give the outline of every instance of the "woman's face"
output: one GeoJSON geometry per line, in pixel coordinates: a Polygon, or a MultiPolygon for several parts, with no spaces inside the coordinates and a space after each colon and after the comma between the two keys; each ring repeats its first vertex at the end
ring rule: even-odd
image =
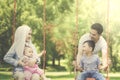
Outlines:
{"type": "Polygon", "coordinates": [[[26,37],[26,42],[29,42],[31,40],[32,30],[30,30],[26,37]]]}

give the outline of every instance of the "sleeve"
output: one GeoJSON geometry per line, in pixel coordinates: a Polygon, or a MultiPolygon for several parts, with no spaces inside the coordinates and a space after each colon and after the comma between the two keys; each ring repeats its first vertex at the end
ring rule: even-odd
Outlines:
{"type": "Polygon", "coordinates": [[[102,54],[107,54],[107,43],[103,38],[102,45],[102,54]]]}
{"type": "Polygon", "coordinates": [[[40,62],[40,57],[37,56],[37,54],[34,54],[33,58],[36,59],[36,63],[39,64],[40,62]]]}
{"type": "Polygon", "coordinates": [[[96,59],[96,63],[97,67],[100,67],[98,66],[102,64],[101,63],[100,59],[98,55],[95,55],[96,59]]]}
{"type": "Polygon", "coordinates": [[[97,60],[96,63],[98,67],[101,63],[99,57],[97,55],[97,60]]]}
{"type": "Polygon", "coordinates": [[[37,64],[41,63],[40,62],[40,58],[37,58],[36,61],[37,64]]]}
{"type": "Polygon", "coordinates": [[[10,64],[14,66],[17,66],[18,64],[18,60],[14,58],[16,57],[14,56],[17,56],[15,50],[11,51],[7,51],[9,52],[4,56],[4,60],[5,62],[10,64]]]}
{"type": "Polygon", "coordinates": [[[107,60],[108,56],[107,49],[108,48],[107,43],[103,37],[102,44],[102,50],[101,48],[102,54],[102,63],[105,67],[107,64],[107,60]]]}
{"type": "Polygon", "coordinates": [[[84,66],[83,62],[83,58],[81,58],[80,61],[80,67],[83,68],[84,66]]]}

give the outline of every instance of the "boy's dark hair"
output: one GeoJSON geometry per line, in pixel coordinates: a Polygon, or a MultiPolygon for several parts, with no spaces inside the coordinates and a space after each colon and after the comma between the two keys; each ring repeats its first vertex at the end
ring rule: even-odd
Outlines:
{"type": "Polygon", "coordinates": [[[102,34],[103,30],[103,26],[99,23],[94,23],[91,27],[91,29],[95,29],[96,30],[98,34],[102,34]]]}
{"type": "Polygon", "coordinates": [[[94,50],[95,46],[95,42],[92,40],[88,40],[83,43],[83,44],[87,43],[89,47],[92,47],[92,52],[94,50]]]}

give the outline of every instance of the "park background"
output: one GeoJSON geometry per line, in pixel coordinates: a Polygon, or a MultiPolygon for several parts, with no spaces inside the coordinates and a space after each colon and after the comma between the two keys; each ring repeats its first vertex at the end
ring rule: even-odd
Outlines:
{"type": "MultiPolygon", "coordinates": [[[[120,80],[120,57],[120,30],[119,32],[120,26],[120,4],[120,0],[0,0],[0,80],[13,80],[12,75],[12,66],[4,62],[3,59],[4,56],[9,49],[12,44],[12,37],[16,28],[21,25],[26,24],[31,27],[33,32],[32,36],[32,40],[36,47],[38,52],[40,52],[44,47],[44,38],[45,37],[46,42],[45,44],[47,53],[46,56],[46,61],[45,74],[53,80],[73,80],[76,75],[74,72],[74,69],[72,65],[72,62],[75,58],[77,51],[75,52],[78,43],[78,39],[85,33],[89,31],[90,27],[93,23],[97,22],[101,23],[104,27],[104,31],[102,35],[103,35],[106,40],[107,40],[109,48],[109,56],[112,62],[110,66],[109,74],[110,80],[120,80]],[[45,32],[46,36],[44,36],[44,34],[45,32]],[[46,1],[45,3],[44,5],[44,1],[46,1]],[[16,4],[15,6],[13,5],[16,4]]],[[[43,58],[41,58],[41,64],[39,65],[42,69],[43,62],[44,64],[43,58]]],[[[106,72],[102,72],[105,76],[106,76],[106,72]]]]}

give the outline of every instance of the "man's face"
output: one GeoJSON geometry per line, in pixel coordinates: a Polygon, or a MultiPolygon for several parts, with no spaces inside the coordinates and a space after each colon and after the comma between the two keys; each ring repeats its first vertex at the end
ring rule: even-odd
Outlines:
{"type": "Polygon", "coordinates": [[[93,41],[97,42],[98,41],[100,36],[97,32],[96,30],[92,29],[90,31],[90,36],[93,41]]]}

